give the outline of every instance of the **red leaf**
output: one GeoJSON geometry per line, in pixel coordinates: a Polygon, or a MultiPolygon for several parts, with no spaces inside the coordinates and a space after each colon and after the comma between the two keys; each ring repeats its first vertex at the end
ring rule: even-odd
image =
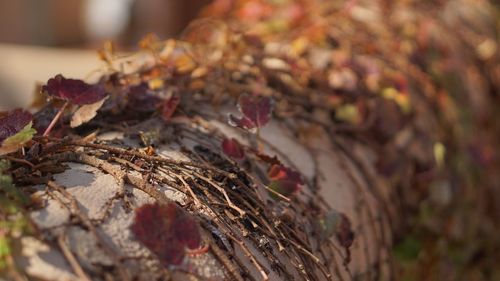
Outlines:
{"type": "Polygon", "coordinates": [[[284,167],[280,165],[272,165],[270,169],[268,171],[268,175],[269,179],[274,180],[280,180],[288,178],[284,167]]]}
{"type": "Polygon", "coordinates": [[[27,125],[33,120],[32,114],[28,112],[21,109],[16,109],[3,114],[2,114],[0,118],[0,144],[6,139],[18,133],[27,125]]]}
{"type": "Polygon", "coordinates": [[[231,115],[229,117],[230,124],[248,130],[256,128],[260,128],[264,126],[268,123],[270,119],[273,106],[271,99],[268,97],[252,97],[248,95],[241,95],[238,100],[238,106],[239,110],[244,116],[240,118],[235,117],[231,115]]]}
{"type": "Polygon", "coordinates": [[[282,195],[287,197],[293,194],[299,190],[300,186],[296,182],[287,180],[281,180],[277,181],[273,181],[269,184],[269,188],[270,188],[276,192],[280,193],[282,195]]]}
{"type": "Polygon", "coordinates": [[[253,122],[249,119],[245,117],[238,118],[230,114],[229,117],[229,124],[233,126],[248,130],[254,129],[256,127],[254,122],[253,122]]]}
{"type": "Polygon", "coordinates": [[[178,106],[180,102],[180,98],[178,96],[174,95],[173,96],[166,100],[163,105],[162,112],[162,118],[166,121],[170,120],[178,106]]]}
{"type": "Polygon", "coordinates": [[[239,159],[243,159],[245,156],[244,150],[240,143],[235,139],[234,138],[228,139],[227,138],[223,140],[222,144],[223,152],[228,156],[232,158],[239,159]]]}
{"type": "Polygon", "coordinates": [[[270,98],[266,97],[251,97],[247,95],[241,95],[238,101],[239,108],[246,118],[250,119],[254,123],[256,127],[262,127],[268,123],[270,119],[272,108],[272,103],[270,98]]]}
{"type": "Polygon", "coordinates": [[[272,157],[263,153],[259,152],[258,150],[254,150],[253,153],[261,160],[269,164],[274,165],[280,165],[282,164],[280,160],[278,159],[276,155],[272,156],[272,157]]]}
{"type": "Polygon", "coordinates": [[[173,227],[174,229],[175,238],[176,238],[190,249],[196,249],[200,247],[201,242],[201,238],[198,227],[197,222],[190,216],[183,211],[179,209],[177,212],[173,227]]]}
{"type": "Polygon", "coordinates": [[[175,265],[181,264],[185,255],[185,248],[194,249],[200,247],[201,241],[201,237],[197,223],[195,219],[184,211],[174,203],[162,204],[154,203],[156,204],[147,204],[140,207],[136,211],[134,222],[131,229],[137,239],[156,255],[161,261],[164,266],[175,265]]]}
{"type": "Polygon", "coordinates": [[[351,228],[351,223],[350,221],[345,214],[344,215],[342,212],[340,221],[336,232],[337,238],[342,246],[346,248],[348,248],[352,245],[354,238],[354,233],[351,228]]]}
{"type": "Polygon", "coordinates": [[[303,183],[300,173],[282,165],[278,165],[274,164],[276,165],[272,165],[268,171],[268,176],[271,181],[269,187],[275,191],[285,196],[288,196],[298,191],[300,187],[303,183]]]}
{"type": "Polygon", "coordinates": [[[272,180],[288,180],[294,182],[295,182],[300,185],[304,184],[301,178],[301,174],[298,172],[282,165],[272,165],[268,171],[268,177],[272,180]]]}
{"type": "Polygon", "coordinates": [[[167,267],[171,265],[180,265],[184,259],[185,253],[184,245],[180,243],[179,243],[173,239],[170,240],[172,241],[167,241],[163,246],[162,251],[158,256],[163,266],[167,267]]]}
{"type": "Polygon", "coordinates": [[[67,79],[60,74],[59,74],[54,77],[48,80],[46,85],[42,86],[42,91],[46,92],[50,96],[69,101],[76,105],[92,104],[103,99],[106,95],[104,88],[101,84],[96,84],[94,85],[85,83],[84,81],[75,79],[67,79]]]}
{"type": "Polygon", "coordinates": [[[250,1],[243,4],[243,5],[237,12],[238,18],[242,20],[247,21],[253,22],[258,21],[272,14],[272,8],[269,4],[261,3],[258,1],[250,1]]]}

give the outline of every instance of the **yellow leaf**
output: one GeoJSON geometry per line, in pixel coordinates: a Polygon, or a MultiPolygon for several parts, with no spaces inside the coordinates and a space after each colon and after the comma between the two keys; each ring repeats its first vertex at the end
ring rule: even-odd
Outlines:
{"type": "Polygon", "coordinates": [[[302,55],[307,48],[309,44],[309,40],[305,37],[303,36],[294,40],[291,44],[291,46],[289,54],[290,56],[294,56],[296,57],[302,55]]]}
{"type": "Polygon", "coordinates": [[[396,89],[392,87],[388,87],[390,88],[384,88],[381,93],[381,95],[385,98],[389,100],[393,100],[400,108],[402,112],[408,114],[411,110],[411,106],[408,94],[400,92],[396,89]]]}
{"type": "Polygon", "coordinates": [[[440,142],[436,142],[433,148],[435,160],[438,167],[442,167],[444,166],[446,151],[446,147],[440,142]]]}
{"type": "Polygon", "coordinates": [[[148,86],[151,90],[155,90],[162,89],[164,86],[164,81],[160,78],[156,78],[148,81],[148,86]]]}
{"type": "Polygon", "coordinates": [[[182,54],[180,54],[175,60],[175,67],[177,72],[182,73],[186,73],[192,70],[196,67],[196,65],[192,58],[188,55],[184,53],[182,54]]]}
{"type": "Polygon", "coordinates": [[[339,120],[352,124],[357,124],[360,120],[360,114],[358,109],[356,105],[351,104],[347,104],[338,108],[335,112],[335,117],[339,120]]]}
{"type": "Polygon", "coordinates": [[[199,78],[205,76],[207,74],[208,70],[206,67],[197,67],[191,74],[191,78],[199,78]]]}

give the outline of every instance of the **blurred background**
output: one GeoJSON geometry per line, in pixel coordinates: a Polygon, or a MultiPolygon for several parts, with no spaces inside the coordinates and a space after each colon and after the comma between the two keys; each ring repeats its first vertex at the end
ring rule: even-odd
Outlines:
{"type": "Polygon", "coordinates": [[[131,0],[25,0],[0,0],[0,42],[5,43],[23,44],[58,47],[91,47],[105,39],[112,39],[124,46],[133,45],[146,33],[151,32],[158,34],[161,38],[170,37],[178,34],[209,0],[143,0],[139,1],[131,0]]]}
{"type": "Polygon", "coordinates": [[[105,40],[112,39],[121,50],[132,50],[145,34],[152,32],[163,38],[176,36],[199,12],[204,5],[208,4],[210,0],[43,0],[0,0],[0,72],[0,110],[27,105],[35,88],[34,81],[42,82],[57,73],[63,73],[69,77],[83,78],[100,64],[95,51],[105,40]]]}

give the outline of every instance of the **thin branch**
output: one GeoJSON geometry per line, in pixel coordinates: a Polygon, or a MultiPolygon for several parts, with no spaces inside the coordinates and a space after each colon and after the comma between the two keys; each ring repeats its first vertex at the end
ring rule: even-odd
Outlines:
{"type": "Polygon", "coordinates": [[[201,175],[202,174],[197,174],[197,178],[198,177],[202,179],[211,185],[224,195],[225,198],[229,206],[240,214],[240,217],[244,217],[246,214],[246,212],[240,208],[235,205],[231,200],[228,195],[225,189],[219,185],[214,182],[210,179],[201,175]]]}
{"type": "Polygon", "coordinates": [[[264,281],[270,280],[269,279],[268,275],[262,266],[256,259],[254,255],[253,255],[245,244],[245,243],[230,234],[227,234],[232,240],[238,244],[245,254],[250,260],[254,265],[259,272],[262,278],[261,280],[264,281]]]}
{"type": "Polygon", "coordinates": [[[66,108],[69,104],[69,101],[66,101],[63,105],[59,110],[56,115],[52,120],[51,122],[43,134],[44,137],[48,136],[50,132],[56,124],[59,119],[64,112],[66,108]]]}
{"type": "Polygon", "coordinates": [[[76,258],[66,244],[64,234],[61,234],[57,236],[57,241],[59,246],[62,251],[63,254],[69,263],[75,273],[79,278],[80,280],[85,281],[91,281],[91,280],[87,275],[76,258]]]}
{"type": "Polygon", "coordinates": [[[177,177],[183,184],[189,192],[192,197],[194,201],[196,206],[198,207],[202,206],[202,204],[187,182],[186,182],[182,176],[177,176],[177,177]]]}
{"type": "Polygon", "coordinates": [[[7,155],[3,155],[2,157],[10,161],[25,164],[33,168],[35,167],[35,165],[28,161],[24,159],[17,158],[10,156],[7,155]]]}
{"type": "Polygon", "coordinates": [[[71,208],[73,214],[78,217],[81,221],[90,231],[95,238],[96,238],[97,242],[113,261],[116,266],[121,279],[122,280],[129,281],[131,280],[128,273],[122,263],[120,258],[108,244],[103,241],[105,241],[92,222],[87,215],[82,212],[79,206],[77,201],[72,194],[71,194],[64,188],[55,182],[50,180],[46,185],[50,188],[57,191],[69,200],[71,208]]]}
{"type": "Polygon", "coordinates": [[[228,271],[231,276],[237,281],[242,281],[244,280],[240,274],[238,269],[234,264],[213,241],[214,240],[203,232],[202,235],[203,236],[203,240],[207,242],[209,246],[210,250],[219,261],[228,271]]]}
{"type": "MultiPolygon", "coordinates": [[[[120,169],[109,163],[96,157],[81,153],[69,152],[66,152],[58,154],[52,156],[52,159],[56,159],[62,162],[75,162],[89,165],[95,167],[104,171],[116,177],[121,177],[124,172],[120,169]]],[[[161,203],[167,203],[172,201],[166,197],[166,195],[158,190],[152,185],[141,179],[125,172],[124,178],[127,182],[131,184],[137,188],[143,191],[151,196],[161,203]]]]}

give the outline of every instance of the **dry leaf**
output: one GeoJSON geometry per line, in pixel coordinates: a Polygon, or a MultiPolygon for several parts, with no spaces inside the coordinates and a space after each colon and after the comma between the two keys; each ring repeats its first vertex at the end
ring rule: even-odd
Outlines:
{"type": "Polygon", "coordinates": [[[95,117],[97,113],[97,112],[102,106],[107,99],[109,97],[106,97],[101,100],[92,104],[84,105],[82,106],[73,114],[70,125],[72,129],[73,128],[77,127],[89,121],[95,117]]]}

